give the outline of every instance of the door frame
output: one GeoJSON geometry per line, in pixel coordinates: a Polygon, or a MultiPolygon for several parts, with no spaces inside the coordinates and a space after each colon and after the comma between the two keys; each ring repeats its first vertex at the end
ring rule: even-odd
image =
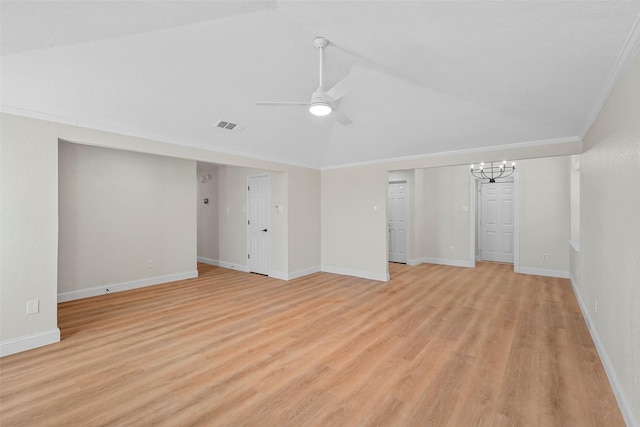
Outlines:
{"type": "MultiPolygon", "coordinates": [[[[248,189],[249,188],[251,178],[259,178],[266,177],[267,181],[267,202],[266,200],[267,207],[266,212],[268,228],[271,228],[271,213],[270,209],[271,201],[271,177],[269,173],[259,173],[261,174],[248,175],[246,180],[248,189]]],[[[249,217],[250,213],[250,197],[249,190],[247,190],[246,195],[246,238],[246,253],[249,254],[250,248],[249,217]]],[[[267,265],[268,270],[267,275],[271,274],[272,243],[271,235],[267,234],[268,243],[267,265]]],[[[247,270],[250,274],[252,272],[249,266],[249,261],[247,258],[247,270]]]]}
{"type": "MultiPolygon", "coordinates": [[[[477,196],[480,182],[485,180],[479,180],[470,175],[470,199],[471,203],[470,224],[470,262],[474,268],[476,263],[477,233],[478,209],[478,200],[477,196]]],[[[514,195],[514,272],[520,273],[520,258],[519,254],[520,238],[520,226],[519,215],[520,211],[519,192],[519,176],[517,171],[513,173],[514,195]]]]}
{"type": "Polygon", "coordinates": [[[406,195],[405,199],[406,209],[406,226],[405,230],[406,234],[405,243],[405,252],[406,258],[404,263],[408,265],[411,258],[409,251],[411,246],[410,238],[412,237],[411,230],[412,209],[411,198],[411,186],[408,178],[394,179],[389,178],[387,185],[387,220],[386,218],[387,226],[387,262],[390,262],[389,257],[389,222],[388,209],[389,201],[388,190],[390,184],[406,184],[406,195]]]}

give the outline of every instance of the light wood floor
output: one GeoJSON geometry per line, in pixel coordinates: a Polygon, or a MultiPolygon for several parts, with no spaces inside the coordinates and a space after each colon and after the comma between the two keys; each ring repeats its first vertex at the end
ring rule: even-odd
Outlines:
{"type": "Polygon", "coordinates": [[[475,270],[425,264],[415,267],[390,264],[392,280],[386,283],[322,273],[287,282],[200,264],[200,278],[60,304],[58,313],[62,342],[1,359],[1,426],[185,425],[336,426],[368,425],[393,426],[624,426],[621,415],[567,280],[513,274],[511,266],[481,262],[475,270]]]}

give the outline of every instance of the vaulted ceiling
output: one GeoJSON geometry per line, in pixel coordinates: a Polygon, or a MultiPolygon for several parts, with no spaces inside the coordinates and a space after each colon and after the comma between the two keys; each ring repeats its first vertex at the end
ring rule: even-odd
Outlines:
{"type": "Polygon", "coordinates": [[[521,143],[574,140],[583,137],[611,87],[612,77],[638,45],[640,1],[463,1],[148,1],[2,1],[2,68],[1,99],[3,111],[117,132],[317,168],[361,162],[521,143]],[[331,42],[325,50],[325,84],[328,88],[350,73],[356,73],[353,89],[338,102],[338,107],[354,121],[351,126],[342,126],[332,116],[316,117],[300,106],[257,106],[254,101],[307,101],[318,85],[318,53],[312,42],[315,36],[324,36],[331,42]],[[214,126],[220,119],[240,124],[233,132],[214,126]]]}

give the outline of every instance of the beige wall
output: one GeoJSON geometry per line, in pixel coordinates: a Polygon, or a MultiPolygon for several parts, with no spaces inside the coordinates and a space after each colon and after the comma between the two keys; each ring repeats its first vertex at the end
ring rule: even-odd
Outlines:
{"type": "Polygon", "coordinates": [[[568,277],[569,268],[570,210],[570,186],[571,156],[523,160],[517,163],[519,182],[520,260],[521,272],[561,277],[568,277]],[[543,254],[547,254],[547,260],[543,259],[543,254]]]}
{"type": "MultiPolygon", "coordinates": [[[[287,173],[275,172],[269,173],[270,185],[270,204],[269,208],[270,216],[270,229],[271,257],[270,276],[286,280],[288,279],[289,269],[289,257],[290,253],[288,239],[288,211],[286,207],[288,203],[288,190],[287,173]]],[[[303,253],[305,248],[300,248],[303,253]]],[[[293,252],[297,248],[292,248],[293,252]]]]}
{"type": "Polygon", "coordinates": [[[286,206],[287,188],[287,174],[259,169],[230,166],[218,166],[218,233],[219,239],[218,244],[219,262],[221,266],[246,271],[247,267],[247,189],[248,177],[254,175],[270,175],[270,208],[271,270],[270,275],[280,278],[288,274],[288,245],[287,240],[288,226],[286,209],[276,210],[275,206],[286,206]]]}
{"type": "MultiPolygon", "coordinates": [[[[5,355],[58,341],[57,314],[58,212],[58,142],[63,140],[81,144],[218,164],[278,172],[282,178],[276,181],[283,183],[273,196],[284,201],[289,197],[319,199],[320,193],[318,171],[192,147],[178,145],[2,113],[0,117],[1,122],[0,215],[0,321],[0,354],[5,355]],[[39,299],[39,313],[26,315],[26,301],[39,299]],[[306,182],[289,190],[289,182],[306,182]],[[35,262],[39,268],[32,268],[35,262]]],[[[296,271],[319,265],[319,220],[306,221],[306,207],[283,215],[279,226],[287,230],[281,241],[287,243],[289,234],[295,234],[297,239],[317,243],[296,248],[298,263],[296,271]]],[[[288,260],[291,255],[288,248],[282,246],[275,251],[273,267],[289,276],[288,260]]],[[[194,169],[190,178],[194,228],[196,223],[194,169]]],[[[193,257],[196,249],[194,237],[193,257]]]]}
{"type": "Polygon", "coordinates": [[[415,264],[419,263],[418,258],[427,252],[428,239],[421,238],[427,234],[427,230],[424,209],[425,199],[424,176],[425,169],[416,169],[412,171],[414,173],[412,201],[411,207],[413,212],[412,219],[412,230],[410,254],[410,263],[415,264]]]}
{"type": "Polygon", "coordinates": [[[300,168],[292,168],[289,172],[287,202],[281,209],[287,213],[288,227],[288,245],[289,249],[288,269],[290,278],[298,277],[302,275],[320,271],[321,229],[320,217],[321,213],[320,200],[321,175],[320,171],[300,168]],[[291,179],[292,175],[296,178],[291,179]]]}
{"type": "Polygon", "coordinates": [[[219,260],[222,266],[245,271],[247,267],[247,215],[246,211],[247,203],[247,176],[262,173],[262,170],[249,168],[226,166],[220,166],[218,176],[219,189],[218,193],[219,225],[219,239],[218,246],[219,260]]]}
{"type": "Polygon", "coordinates": [[[573,280],[600,353],[622,407],[629,425],[639,425],[640,421],[640,117],[640,55],[637,55],[621,78],[585,139],[584,153],[580,160],[580,251],[574,255],[573,280]]]}
{"type": "Polygon", "coordinates": [[[58,292],[67,300],[104,293],[104,289],[97,289],[93,294],[84,292],[91,288],[109,288],[112,293],[125,283],[129,286],[147,283],[149,279],[155,279],[156,284],[184,277],[196,277],[196,188],[195,181],[196,165],[194,161],[60,142],[59,147],[59,193],[58,292]]]}
{"type": "Polygon", "coordinates": [[[320,171],[290,166],[288,172],[282,172],[232,166],[219,166],[217,178],[218,182],[218,258],[220,265],[245,271],[247,263],[246,257],[247,231],[246,219],[247,195],[247,180],[250,175],[269,174],[271,191],[270,200],[271,276],[285,280],[320,271],[320,171]]]}
{"type": "MultiPolygon", "coordinates": [[[[476,153],[463,153],[325,170],[321,172],[206,150],[2,114],[0,170],[0,308],[2,355],[57,341],[56,306],[58,243],[58,138],[86,144],[277,172],[287,185],[275,196],[284,204],[287,249],[275,252],[283,257],[274,264],[287,273],[315,269],[320,260],[324,270],[384,280],[387,276],[386,199],[389,170],[423,168],[478,162],[476,153]],[[40,313],[25,315],[25,303],[31,299],[40,300],[40,313]]],[[[618,84],[585,141],[585,151],[580,160],[580,251],[571,254],[571,269],[577,293],[627,419],[636,424],[640,418],[640,310],[640,220],[640,130],[638,118],[640,94],[640,60],[637,56],[618,84]]],[[[563,252],[570,228],[566,213],[569,205],[569,162],[560,158],[544,160],[550,179],[543,186],[523,176],[534,173],[536,164],[518,161],[522,181],[521,228],[521,266],[541,269],[568,270],[569,251],[563,252]],[[547,216],[550,200],[567,202],[551,206],[554,214],[543,221],[561,231],[532,232],[541,221],[534,211],[547,216]],[[553,265],[540,264],[540,250],[546,250],[553,265]]],[[[482,158],[518,160],[538,156],[545,147],[522,146],[488,151],[482,158]]],[[[555,156],[580,152],[580,143],[555,145],[555,156]]],[[[426,190],[426,171],[416,171],[415,190],[426,190]]],[[[415,239],[412,246],[415,252],[435,250],[415,239]]],[[[235,211],[241,202],[229,195],[235,211]]],[[[228,256],[233,260],[240,257],[234,248],[228,256]]]]}
{"type": "Polygon", "coordinates": [[[380,280],[388,280],[387,249],[387,201],[388,171],[378,165],[368,166],[334,169],[323,171],[321,181],[322,266],[322,270],[335,273],[353,275],[380,280]]]}
{"type": "Polygon", "coordinates": [[[25,129],[21,120],[12,120],[3,115],[0,130],[0,345],[0,356],[58,341],[59,333],[57,326],[57,265],[58,235],[58,141],[44,126],[33,126],[25,129]],[[39,313],[26,315],[26,301],[39,299],[39,313]]]}
{"type": "MultiPolygon", "coordinates": [[[[567,277],[569,269],[568,248],[570,213],[569,195],[570,191],[570,160],[568,156],[532,159],[518,161],[520,206],[519,213],[520,230],[519,265],[522,272],[563,277],[567,277]],[[548,254],[548,260],[543,260],[542,253],[548,254]]],[[[412,195],[416,200],[413,204],[415,223],[421,227],[414,230],[414,258],[411,263],[429,262],[472,267],[475,249],[471,234],[471,222],[474,208],[471,196],[472,188],[467,165],[419,169],[415,171],[423,178],[416,180],[420,187],[416,186],[412,195]],[[463,207],[468,207],[469,211],[463,211],[463,207]]]]}
{"type": "Polygon", "coordinates": [[[424,233],[421,238],[424,242],[424,252],[418,257],[424,262],[433,262],[451,265],[466,266],[472,266],[470,243],[470,217],[473,213],[470,198],[470,182],[468,166],[457,166],[423,169],[423,195],[424,199],[423,210],[424,214],[423,221],[424,233]],[[467,207],[466,212],[461,209],[467,207]],[[453,246],[454,252],[450,251],[453,246]]]}
{"type": "Polygon", "coordinates": [[[218,246],[219,242],[218,181],[218,166],[206,163],[198,162],[197,167],[197,177],[194,177],[198,189],[197,206],[197,253],[198,259],[214,262],[219,259],[219,253],[218,246]],[[206,198],[208,203],[203,203],[206,198]]]}
{"type": "MultiPolygon", "coordinates": [[[[326,170],[322,172],[322,270],[385,280],[387,274],[386,207],[386,192],[388,179],[408,178],[411,182],[412,229],[410,240],[409,263],[431,262],[462,266],[473,266],[473,241],[471,237],[471,217],[473,210],[468,165],[425,168],[408,171],[386,171],[385,164],[326,170]],[[376,205],[382,208],[377,212],[373,209],[376,205]],[[463,206],[469,207],[469,211],[462,211],[463,206]]],[[[569,277],[570,197],[570,156],[518,160],[520,182],[520,248],[519,267],[524,273],[569,277]],[[542,259],[543,252],[549,256],[547,260],[542,259]]]]}

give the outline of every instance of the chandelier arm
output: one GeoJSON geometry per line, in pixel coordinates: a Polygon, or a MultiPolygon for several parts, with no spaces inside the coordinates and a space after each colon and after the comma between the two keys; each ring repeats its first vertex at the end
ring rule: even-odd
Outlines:
{"type": "Polygon", "coordinates": [[[498,179],[506,178],[514,174],[516,169],[515,162],[511,166],[507,166],[505,162],[499,164],[499,166],[494,166],[494,162],[490,162],[490,166],[486,167],[481,166],[478,168],[474,168],[473,165],[470,171],[472,176],[477,179],[486,179],[490,182],[494,182],[498,179]]]}

